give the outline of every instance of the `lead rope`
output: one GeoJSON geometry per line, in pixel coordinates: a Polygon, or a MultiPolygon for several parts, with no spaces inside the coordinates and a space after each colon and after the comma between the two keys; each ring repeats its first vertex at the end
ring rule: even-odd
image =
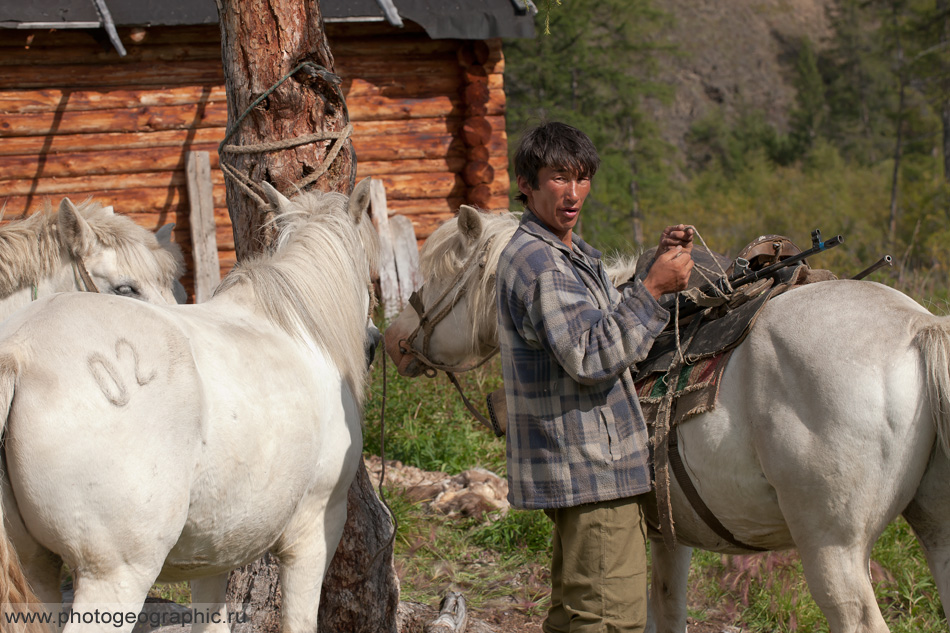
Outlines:
{"type": "Polygon", "coordinates": [[[398,520],[387,501],[383,489],[386,468],[385,449],[385,408],[387,396],[387,379],[386,354],[384,350],[382,358],[382,365],[383,381],[380,414],[380,454],[381,466],[378,484],[378,492],[380,500],[386,509],[391,520],[393,529],[389,539],[377,549],[362,575],[352,583],[346,584],[345,587],[354,587],[362,583],[368,578],[371,571],[375,566],[381,554],[389,548],[394,547],[395,538],[398,528],[398,520]]]}

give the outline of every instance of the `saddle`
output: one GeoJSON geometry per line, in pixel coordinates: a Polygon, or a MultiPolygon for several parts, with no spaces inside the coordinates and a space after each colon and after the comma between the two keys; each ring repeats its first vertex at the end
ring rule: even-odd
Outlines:
{"type": "MultiPolygon", "coordinates": [[[[716,534],[734,546],[753,551],[760,549],[738,541],[706,506],[689,477],[678,451],[677,426],[691,417],[711,410],[715,407],[720,383],[731,353],[745,339],[768,300],[797,286],[837,278],[830,271],[813,269],[803,260],[730,292],[708,292],[711,287],[707,282],[703,287],[694,286],[692,277],[683,302],[674,297],[671,322],[656,340],[648,356],[635,366],[636,388],[644,416],[652,432],[657,503],[657,514],[648,517],[651,525],[662,534],[668,549],[676,546],[670,504],[670,469],[692,507],[716,534]]],[[[742,250],[736,260],[746,266],[742,274],[756,271],[803,252],[788,239],[778,235],[766,235],[755,240],[742,250]]],[[[704,265],[694,253],[695,268],[704,265]]],[[[733,263],[726,271],[730,278],[734,272],[733,263]]]]}

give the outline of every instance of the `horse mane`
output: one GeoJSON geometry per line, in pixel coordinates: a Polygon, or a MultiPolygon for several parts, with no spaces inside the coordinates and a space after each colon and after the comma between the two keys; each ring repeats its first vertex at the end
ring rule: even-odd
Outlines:
{"type": "Polygon", "coordinates": [[[313,341],[327,353],[361,404],[365,396],[366,362],[364,348],[368,315],[363,300],[377,266],[379,251],[377,234],[367,214],[356,226],[347,210],[348,196],[339,193],[314,191],[299,194],[290,201],[291,208],[277,216],[278,232],[273,252],[259,254],[237,264],[221,282],[215,292],[216,296],[240,285],[253,289],[256,303],[269,320],[289,335],[302,342],[313,341]]]}
{"type": "Polygon", "coordinates": [[[520,214],[505,212],[482,213],[482,232],[473,248],[469,246],[466,239],[460,235],[457,216],[443,223],[426,240],[420,255],[420,265],[424,284],[432,287],[439,280],[446,282],[454,278],[467,263],[472,253],[483,248],[488,240],[492,240],[486,255],[484,271],[489,274],[481,274],[481,266],[469,266],[457,288],[458,292],[465,287],[469,300],[469,321],[472,327],[472,342],[476,348],[481,340],[497,340],[497,310],[495,306],[495,273],[501,253],[509,241],[520,223],[520,214]]]}
{"type": "MultiPolygon", "coordinates": [[[[89,199],[76,206],[96,237],[102,244],[115,250],[120,266],[139,278],[159,278],[164,286],[170,287],[183,271],[183,257],[177,244],[161,245],[152,233],[127,217],[109,212],[100,202],[89,199]]],[[[0,228],[0,295],[6,296],[33,282],[52,274],[63,264],[62,255],[63,246],[57,227],[57,214],[48,201],[45,208],[22,220],[13,221],[0,228]]]]}
{"type": "Polygon", "coordinates": [[[618,253],[611,253],[604,256],[603,262],[608,278],[614,286],[618,286],[630,280],[636,272],[639,255],[630,255],[618,253]]]}

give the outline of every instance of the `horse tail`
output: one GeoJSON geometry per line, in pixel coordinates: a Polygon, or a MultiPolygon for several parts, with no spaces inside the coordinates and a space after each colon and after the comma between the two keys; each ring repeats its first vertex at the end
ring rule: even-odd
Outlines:
{"type": "MultiPolygon", "coordinates": [[[[41,600],[32,592],[12,543],[4,527],[3,508],[0,503],[0,621],[2,630],[20,633],[50,633],[47,625],[42,623],[38,618],[44,611],[41,600]],[[12,619],[18,616],[22,618],[19,622],[12,619]]],[[[6,425],[16,386],[17,374],[16,361],[9,355],[0,356],[0,440],[6,425]]]]}
{"type": "Polygon", "coordinates": [[[915,337],[915,343],[922,353],[926,370],[928,375],[927,389],[936,427],[938,441],[947,456],[950,457],[950,319],[943,319],[928,323],[919,329],[915,337]]]}

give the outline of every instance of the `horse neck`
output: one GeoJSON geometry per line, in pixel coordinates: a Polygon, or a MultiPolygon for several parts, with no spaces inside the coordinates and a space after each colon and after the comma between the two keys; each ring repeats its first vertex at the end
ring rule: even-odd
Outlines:
{"type": "Polygon", "coordinates": [[[359,298],[369,287],[359,280],[359,263],[354,261],[345,266],[338,264],[336,274],[328,272],[327,261],[312,247],[297,244],[271,258],[264,257],[237,267],[222,281],[209,303],[219,307],[229,303],[251,310],[306,346],[319,349],[331,359],[358,401],[362,401],[365,376],[365,359],[363,350],[368,314],[359,298]]]}

